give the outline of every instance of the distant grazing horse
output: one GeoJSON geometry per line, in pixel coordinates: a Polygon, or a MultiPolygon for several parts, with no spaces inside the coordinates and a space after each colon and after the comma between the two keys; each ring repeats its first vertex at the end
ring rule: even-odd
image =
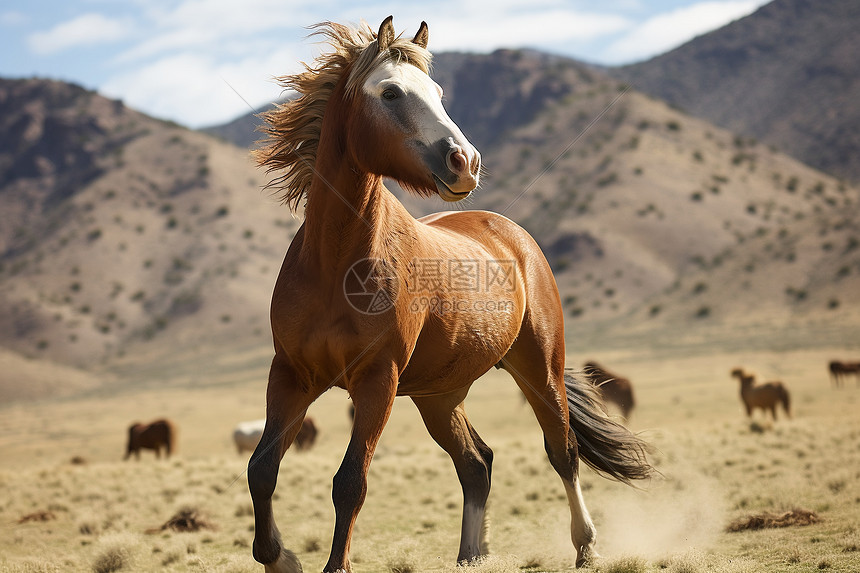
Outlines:
{"type": "Polygon", "coordinates": [[[298,450],[309,450],[315,443],[318,434],[318,430],[313,419],[309,417],[305,417],[303,421],[299,432],[294,441],[298,450]]]}
{"type": "Polygon", "coordinates": [[[860,362],[849,362],[831,361],[829,364],[829,369],[833,386],[838,388],[842,386],[843,381],[843,377],[849,374],[854,374],[857,378],[858,385],[860,385],[860,362]]]}
{"type": "Polygon", "coordinates": [[[599,391],[604,401],[613,403],[620,408],[622,415],[625,420],[629,419],[630,413],[635,406],[632,385],[628,379],[619,376],[606,370],[594,361],[585,363],[583,368],[583,372],[587,378],[599,391]]]}
{"type": "Polygon", "coordinates": [[[741,385],[741,398],[746,408],[748,416],[752,416],[753,409],[760,408],[765,412],[769,410],[774,420],[777,420],[776,407],[780,402],[788,417],[791,417],[790,410],[790,396],[788,391],[779,380],[757,385],[753,375],[745,374],[741,368],[736,368],[731,371],[731,376],[737,378],[741,385]]]}
{"type": "Polygon", "coordinates": [[[266,418],[238,423],[233,432],[233,440],[239,454],[241,454],[245,451],[253,451],[259,442],[262,435],[266,420],[266,418]]]}
{"type": "Polygon", "coordinates": [[[136,459],[140,459],[140,449],[146,449],[155,450],[156,457],[160,459],[161,448],[166,449],[166,457],[169,457],[173,450],[175,443],[175,427],[168,419],[161,419],[148,424],[134,423],[129,429],[129,433],[127,451],[124,459],[128,459],[131,454],[135,454],[136,459]]]}
{"type": "MultiPolygon", "coordinates": [[[[253,451],[256,447],[260,440],[266,423],[266,418],[262,419],[244,422],[240,422],[233,431],[233,438],[239,454],[241,454],[245,451],[253,451]]],[[[314,445],[318,432],[318,430],[312,418],[307,417],[302,421],[302,426],[296,437],[295,442],[299,451],[309,449],[314,445]]]]}
{"type": "Polygon", "coordinates": [[[623,483],[650,475],[645,442],[603,413],[599,396],[590,383],[565,376],[564,314],[551,269],[534,240],[521,228],[498,213],[459,210],[414,219],[382,182],[388,176],[415,193],[454,202],[468,197],[479,183],[480,155],[444,111],[441,89],[429,76],[428,30],[423,22],[413,40],[396,36],[390,16],[375,33],[365,25],[358,29],[334,23],[317,26],[332,48],[298,74],[280,79],[299,96],[263,115],[269,137],[255,152],[260,166],[283,173],[269,184],[282,190],[284,202],[294,208],[305,199],[304,222],[290,245],[274,290],[270,312],[275,352],[268,378],[266,427],[248,466],[248,481],[255,512],[254,558],[273,572],[300,572],[299,560],[284,546],[273,518],[272,501],[281,459],[296,437],[309,404],[334,385],[347,389],[356,409],[352,433],[342,464],[334,476],[332,495],[336,513],[332,546],[324,572],[352,571],[348,555],[353,527],[366,495],[369,465],[397,394],[413,399],[432,438],[451,456],[463,489],[464,505],[458,562],[471,562],[484,553],[481,541],[493,454],[468,421],[463,402],[472,383],[499,362],[511,374],[527,398],[544,433],[546,451],[567,492],[572,519],[571,535],[580,566],[594,556],[595,529],[584,503],[578,477],[578,458],[623,483]]]}

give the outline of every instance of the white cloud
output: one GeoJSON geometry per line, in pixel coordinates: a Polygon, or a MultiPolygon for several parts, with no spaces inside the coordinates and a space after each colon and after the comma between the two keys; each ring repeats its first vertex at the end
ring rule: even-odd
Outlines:
{"type": "Polygon", "coordinates": [[[33,52],[42,55],[52,54],[74,47],[109,43],[123,38],[128,31],[128,26],[122,21],[110,18],[97,13],[88,13],[59,24],[48,30],[32,33],[27,39],[28,45],[33,52]]]}
{"type": "Polygon", "coordinates": [[[308,25],[328,18],[342,22],[357,22],[365,17],[374,29],[386,15],[394,12],[398,31],[413,33],[424,18],[431,26],[431,47],[434,51],[453,50],[488,51],[499,47],[542,46],[588,40],[628,28],[632,24],[621,16],[576,12],[560,0],[545,0],[526,5],[520,0],[474,0],[470,3],[448,0],[423,6],[419,3],[398,6],[386,1],[358,6],[348,4],[332,5],[328,0],[291,6],[290,0],[250,0],[240,5],[231,0],[185,0],[174,6],[155,1],[143,5],[140,21],[146,21],[146,34],[112,58],[117,73],[102,84],[102,91],[142,111],[195,127],[225,121],[248,111],[247,106],[225,84],[221,76],[254,105],[273,100],[280,92],[269,78],[299,70],[301,60],[309,60],[323,48],[306,38],[308,25]]]}
{"type": "Polygon", "coordinates": [[[564,43],[585,42],[629,28],[630,22],[625,18],[616,15],[583,13],[566,9],[551,8],[544,10],[530,10],[488,13],[473,19],[462,19],[445,13],[433,18],[431,25],[432,49],[440,51],[449,50],[489,51],[501,47],[538,47],[564,43]]]}
{"type": "Polygon", "coordinates": [[[702,2],[655,16],[645,21],[608,47],[600,60],[605,63],[627,63],[644,59],[672,49],[698,36],[751,13],[769,0],[733,0],[729,1],[712,1],[702,2]]]}
{"type": "MultiPolygon", "coordinates": [[[[396,0],[373,0],[353,4],[340,0],[248,0],[240,4],[232,0],[139,0],[135,17],[135,40],[123,43],[109,63],[115,73],[101,84],[103,91],[142,111],[195,127],[229,120],[249,109],[225,83],[225,79],[254,106],[278,97],[279,90],[269,78],[293,72],[323,48],[306,39],[308,25],[327,19],[345,23],[366,20],[373,29],[389,14],[394,14],[397,30],[412,35],[423,18],[430,25],[431,49],[437,52],[453,50],[487,52],[500,47],[532,47],[560,53],[587,53],[590,60],[603,63],[622,62],[648,57],[748,13],[767,0],[706,0],[650,18],[637,26],[630,14],[642,12],[641,0],[612,0],[588,11],[564,0],[440,0],[403,3],[396,0]],[[614,39],[618,40],[602,53],[592,50],[614,39]]],[[[108,20],[91,14],[61,25],[32,39],[45,52],[87,42],[108,41],[122,29],[122,22],[108,20]]]]}
{"type": "Polygon", "coordinates": [[[211,57],[185,53],[166,57],[117,75],[101,86],[100,91],[110,97],[120,98],[129,106],[160,118],[167,118],[192,127],[200,127],[224,122],[250,111],[248,104],[256,107],[278,99],[281,91],[271,78],[276,74],[298,71],[299,56],[288,47],[262,56],[221,64],[211,57]]]}

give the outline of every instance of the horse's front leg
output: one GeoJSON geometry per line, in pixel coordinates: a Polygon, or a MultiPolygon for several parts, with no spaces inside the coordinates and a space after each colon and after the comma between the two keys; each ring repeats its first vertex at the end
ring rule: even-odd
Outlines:
{"type": "Polygon", "coordinates": [[[393,364],[362,375],[351,384],[349,389],[355,408],[353,429],[349,445],[341,465],[333,479],[332,497],[336,513],[336,520],[330,556],[323,573],[350,572],[349,551],[353,526],[365,498],[367,490],[367,475],[372,457],[379,439],[390,414],[397,388],[397,374],[393,364]]]}
{"type": "Polygon", "coordinates": [[[267,394],[266,424],[261,438],[248,464],[248,481],[254,507],[255,523],[255,536],[253,544],[253,555],[256,560],[265,565],[265,571],[272,573],[302,573],[301,565],[293,553],[283,547],[279,531],[275,524],[272,512],[272,497],[276,486],[280,461],[299,431],[307,408],[320,393],[302,387],[286,360],[276,354],[271,366],[267,394]]]}

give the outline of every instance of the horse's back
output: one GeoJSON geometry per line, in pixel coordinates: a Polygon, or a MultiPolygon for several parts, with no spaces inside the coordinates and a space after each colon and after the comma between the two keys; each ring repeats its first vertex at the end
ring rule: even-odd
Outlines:
{"type": "Polygon", "coordinates": [[[417,220],[430,228],[444,233],[448,239],[436,236],[437,247],[446,258],[451,258],[455,252],[458,258],[467,259],[474,256],[480,260],[480,254],[484,254],[484,259],[513,263],[518,287],[522,288],[527,304],[533,306],[548,300],[553,310],[540,308],[538,313],[545,316],[547,312],[562,312],[558,300],[558,290],[551,268],[538,244],[529,233],[515,222],[500,214],[481,210],[438,212],[417,220]]]}
{"type": "Polygon", "coordinates": [[[473,240],[486,248],[493,249],[499,245],[503,245],[518,252],[535,248],[540,250],[533,238],[528,232],[516,223],[503,215],[489,211],[475,210],[467,211],[450,211],[433,213],[417,220],[430,227],[438,229],[444,229],[465,238],[473,240]]]}

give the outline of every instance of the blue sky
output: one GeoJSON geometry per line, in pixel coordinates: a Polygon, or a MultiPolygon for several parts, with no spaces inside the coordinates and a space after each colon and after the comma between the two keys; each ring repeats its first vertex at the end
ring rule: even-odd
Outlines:
{"type": "Polygon", "coordinates": [[[431,51],[488,52],[501,47],[531,47],[600,64],[620,64],[642,60],[675,47],[696,36],[753,12],[769,0],[605,0],[601,2],[548,0],[438,0],[431,2],[316,0],[312,2],[288,0],[5,0],[0,6],[0,77],[40,76],[71,81],[99,91],[145,113],[195,127],[225,122],[250,110],[245,100],[255,107],[278,98],[280,90],[271,77],[297,71],[301,61],[312,59],[323,48],[307,38],[307,26],[320,21],[359,22],[364,19],[375,28],[388,14],[394,14],[396,30],[414,34],[421,20],[429,22],[431,51]]]}

